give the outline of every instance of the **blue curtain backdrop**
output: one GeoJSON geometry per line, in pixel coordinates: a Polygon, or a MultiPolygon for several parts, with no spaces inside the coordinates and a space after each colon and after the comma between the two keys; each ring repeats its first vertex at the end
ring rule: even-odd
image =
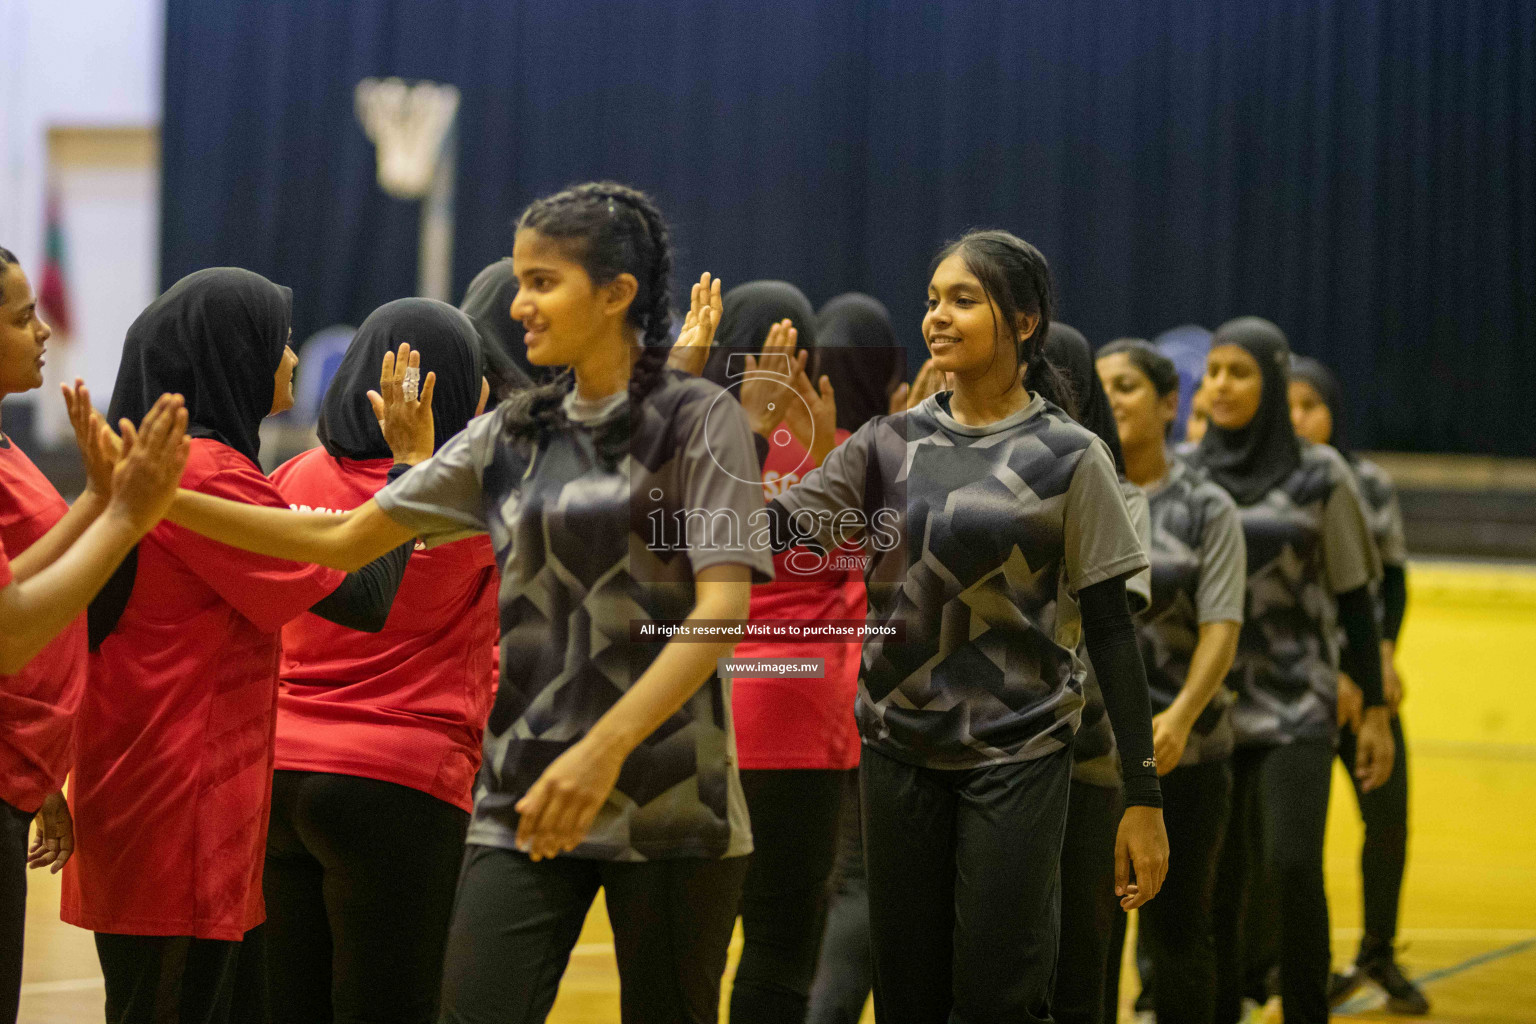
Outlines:
{"type": "Polygon", "coordinates": [[[1282,324],[1297,349],[1333,363],[1350,388],[1349,433],[1361,447],[1536,454],[1536,37],[1536,5],[1527,0],[1049,0],[566,0],[168,0],[162,268],[165,284],[208,264],[245,265],[295,288],[295,335],[364,314],[415,287],[418,206],[389,199],[375,185],[373,149],[353,115],[352,86],[370,74],[454,82],[462,93],[454,280],[457,295],[480,267],[510,251],[510,222],[528,200],[578,180],[612,176],[653,192],[681,245],[678,285],[708,268],[731,284],[760,276],[793,279],[818,302],[844,289],[868,290],[886,302],[915,354],[930,253],[967,226],[1004,226],[1039,244],[1057,272],[1061,315],[1096,342],[1255,312],[1282,324]]]}

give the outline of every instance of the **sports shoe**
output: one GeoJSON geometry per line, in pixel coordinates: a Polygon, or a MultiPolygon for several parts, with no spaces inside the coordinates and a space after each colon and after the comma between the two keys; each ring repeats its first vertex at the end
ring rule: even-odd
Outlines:
{"type": "Polygon", "coordinates": [[[1330,973],[1328,988],[1328,998],[1330,1009],[1336,1009],[1357,992],[1366,979],[1357,965],[1351,965],[1345,973],[1330,973]]]}
{"type": "Polygon", "coordinates": [[[1429,1012],[1431,1005],[1420,989],[1405,976],[1396,962],[1392,950],[1388,950],[1356,966],[1356,971],[1363,974],[1384,990],[1388,998],[1387,1007],[1390,1012],[1405,1015],[1423,1015],[1429,1012]]]}

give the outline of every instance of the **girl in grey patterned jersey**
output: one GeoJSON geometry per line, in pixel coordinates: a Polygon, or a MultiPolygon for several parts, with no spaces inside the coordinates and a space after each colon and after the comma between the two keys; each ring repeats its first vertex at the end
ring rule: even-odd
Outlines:
{"type": "MultiPolygon", "coordinates": [[[[1143,341],[1119,341],[1100,349],[1096,363],[1116,419],[1129,477],[1147,490],[1151,508],[1152,606],[1141,620],[1139,632],[1155,715],[1153,723],[1170,843],[1170,871],[1160,898],[1141,912],[1141,941],[1153,964],[1152,1005],[1161,1024],[1210,1024],[1215,1007],[1215,953],[1212,907],[1217,859],[1227,824],[1232,784],[1231,694],[1222,685],[1236,652],[1246,581],[1246,547],[1236,506],[1228,493],[1168,453],[1166,437],[1177,413],[1179,375],[1172,361],[1143,341]]],[[[1120,916],[1111,946],[1104,1006],[1116,1006],[1124,916],[1120,916]]]]}
{"type": "MultiPolygon", "coordinates": [[[[1369,979],[1386,991],[1391,1013],[1427,1014],[1431,1006],[1421,990],[1405,977],[1395,961],[1394,942],[1397,930],[1399,898],[1406,865],[1408,830],[1408,783],[1407,754],[1399,706],[1403,693],[1395,664],[1396,644],[1406,605],[1406,550],[1401,512],[1392,480],[1379,465],[1352,452],[1340,437],[1341,389],[1335,375],[1319,361],[1299,356],[1292,359],[1289,395],[1292,419],[1298,435],[1317,444],[1330,444],[1343,454],[1357,478],[1383,564],[1383,578],[1376,592],[1376,613],[1382,629],[1381,653],[1384,690],[1397,751],[1389,781],[1371,793],[1356,785],[1357,799],[1365,827],[1361,863],[1365,929],[1353,968],[1331,980],[1329,1001],[1337,1007],[1369,979]]],[[[1353,772],[1360,701],[1358,688],[1346,677],[1340,679],[1340,757],[1348,771],[1353,772]]]]}
{"type": "Polygon", "coordinates": [[[181,506],[180,523],[228,543],[306,561],[352,566],[418,536],[429,546],[488,532],[501,570],[502,682],[485,732],[485,752],[445,960],[442,1021],[544,1021],[595,894],[602,887],[614,932],[625,1024],[713,1021],[751,838],[736,766],[729,686],[714,671],[733,643],[650,639],[649,623],[687,619],[740,624],[747,616],[750,580],[771,577],[772,559],[710,524],[672,543],[650,530],[653,515],[674,523],[699,510],[746,522],[763,507],[753,442],[741,408],[715,386],[665,369],[671,257],[668,231],[648,196],[620,185],[595,182],[532,203],[519,221],[512,258],[519,287],[510,311],[524,323],[531,364],[573,368],[556,383],[522,392],[433,451],[431,417],[421,403],[385,394],[385,416],[414,421],[421,464],[345,516],[283,511],[207,501],[181,506]]]}
{"type": "Polygon", "coordinates": [[[1002,231],[974,233],[945,249],[935,261],[923,334],[938,370],[954,374],[955,389],[931,396],[903,414],[873,419],[769,505],[777,527],[775,546],[805,539],[835,548],[845,515],[863,511],[867,523],[893,512],[898,544],[883,547],[867,532],[870,622],[905,625],[903,642],[866,641],[856,709],[864,746],[860,770],[877,1017],[883,1024],[951,1020],[1048,1021],[1059,925],[1059,857],[1066,816],[1072,741],[1081,713],[1084,670],[1074,651],[1085,634],[1125,762],[1127,808],[1119,826],[1115,888],[1124,906],[1141,905],[1161,886],[1166,857],[1142,667],[1125,598],[1125,579],[1147,565],[1120,494],[1112,461],[1104,444],[1040,393],[1065,394],[1039,347],[1050,320],[1051,284],[1044,260],[1033,247],[1002,231]]]}
{"type": "Polygon", "coordinates": [[[1335,450],[1296,439],[1287,402],[1289,346],[1278,327],[1255,316],[1230,321],[1215,332],[1204,386],[1210,401],[1210,427],[1191,460],[1236,499],[1247,545],[1248,573],[1245,614],[1229,686],[1236,691],[1233,809],[1217,882],[1218,1024],[1235,1022],[1243,992],[1241,944],[1247,914],[1268,908],[1278,920],[1278,929],[1248,923],[1246,934],[1257,937],[1278,933],[1282,1004],[1288,1024],[1321,1024],[1328,1019],[1329,928],[1323,873],[1323,846],[1336,728],[1337,681],[1340,665],[1335,630],[1338,625],[1349,635],[1349,673],[1361,687],[1367,707],[1360,732],[1356,770],[1367,789],[1379,786],[1390,775],[1393,745],[1382,694],[1378,634],[1369,586],[1379,573],[1379,561],[1353,475],[1335,450]]]}

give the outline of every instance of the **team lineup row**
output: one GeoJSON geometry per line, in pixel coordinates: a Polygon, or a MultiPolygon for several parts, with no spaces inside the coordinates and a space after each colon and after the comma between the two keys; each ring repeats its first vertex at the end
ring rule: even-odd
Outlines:
{"type": "MultiPolygon", "coordinates": [[[[1205,367],[1200,443],[1170,448],[1179,375],[1155,346],[1125,339],[1098,351],[1054,317],[1050,268],[1035,247],[1004,231],[972,231],[935,255],[922,332],[931,359],[909,386],[887,313],[868,296],[839,296],[817,313],[793,285],[759,281],[729,290],[705,274],[674,342],[666,222],[643,192],[604,181],[536,200],[519,218],[511,256],[480,274],[460,310],[424,298],[391,301],[364,320],[324,395],[317,447],[266,476],[258,467],[260,420],[292,404],[291,292],[243,269],[206,269],[177,282],[132,324],[105,419],[80,381],[64,393],[88,473],[87,491],[70,507],[15,446],[0,442],[2,894],[0,898],[0,1018],[16,1015],[28,864],[64,871],[63,920],[96,932],[109,1021],[543,1021],[597,889],[606,891],[626,1021],[713,1021],[736,917],[746,937],[730,1000],[732,1021],[856,1020],[872,985],[879,1021],[1114,1021],[1124,911],[1141,907],[1145,991],[1161,1023],[1232,1024],[1275,967],[1287,1021],[1315,1022],[1366,976],[1403,1001],[1417,995],[1391,963],[1406,824],[1406,771],[1392,653],[1405,602],[1401,522],[1385,475],[1329,445],[1339,389],[1324,367],[1294,358],[1275,324],[1245,316],[1217,329],[1205,367]],[[1331,979],[1322,836],[1336,745],[1354,773],[1382,869],[1356,970],[1331,979]],[[868,622],[861,645],[838,639],[642,639],[636,623],[868,622]],[[823,659],[824,678],[720,679],[716,663],[735,657],[823,659]],[[728,541],[709,525],[766,522],[766,545],[728,541]],[[666,544],[648,526],[697,523],[666,544]]],[[[0,392],[38,388],[48,332],[16,260],[1,249],[0,392]]]]}

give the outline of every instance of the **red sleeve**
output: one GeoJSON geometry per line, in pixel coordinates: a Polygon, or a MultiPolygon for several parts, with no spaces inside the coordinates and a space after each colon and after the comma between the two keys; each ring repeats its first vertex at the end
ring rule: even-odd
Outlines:
{"type": "Polygon", "coordinates": [[[7,586],[12,582],[13,576],[3,542],[4,541],[0,541],[0,588],[7,586]]]}
{"type": "MultiPolygon", "coordinates": [[[[204,537],[164,520],[156,529],[168,549],[231,606],[261,630],[273,633],[338,587],[346,575],[339,570],[248,553],[204,537]]],[[[195,491],[232,500],[287,509],[288,505],[271,481],[253,468],[224,468],[192,486],[195,491]]]]}

